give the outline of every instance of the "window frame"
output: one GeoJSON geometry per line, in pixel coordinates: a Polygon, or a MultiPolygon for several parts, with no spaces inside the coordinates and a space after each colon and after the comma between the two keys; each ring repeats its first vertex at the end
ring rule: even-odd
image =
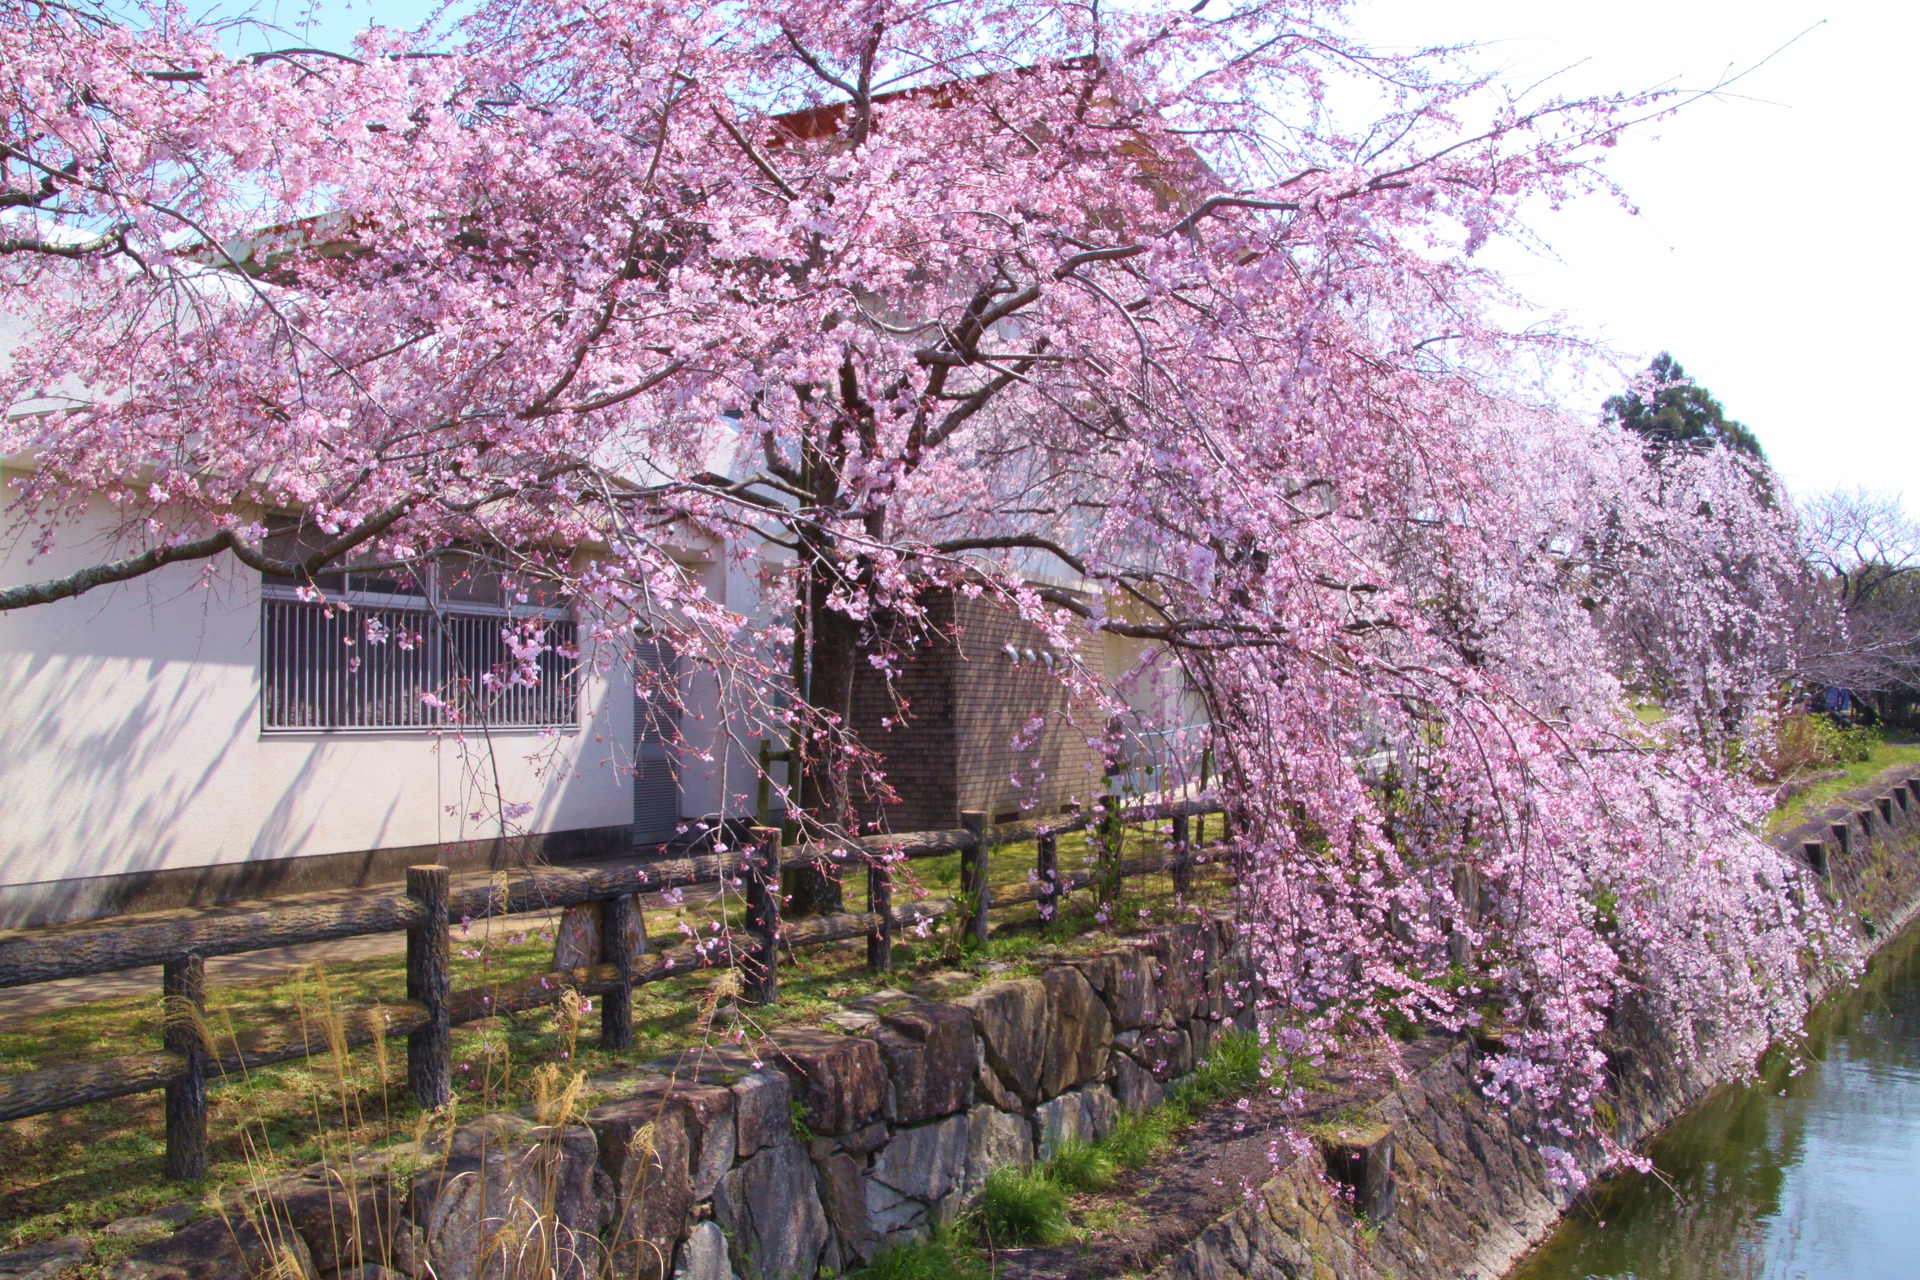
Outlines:
{"type": "MultiPolygon", "coordinates": [[[[443,619],[495,619],[505,624],[537,619],[565,628],[550,640],[554,651],[578,645],[579,625],[574,608],[513,601],[491,602],[448,598],[442,588],[443,567],[436,557],[422,567],[423,586],[418,592],[356,590],[352,566],[343,566],[315,577],[339,579],[340,587],[301,584],[261,575],[258,647],[259,731],[264,736],[412,735],[467,730],[514,733],[578,733],[582,726],[580,666],[576,655],[559,654],[566,686],[563,691],[532,699],[540,714],[515,719],[448,718],[446,703],[436,706],[418,698],[423,691],[444,699],[458,679],[448,668],[450,641],[443,619]],[[306,669],[275,684],[275,666],[299,655],[303,644],[288,639],[300,624],[297,611],[313,611],[319,615],[304,643],[317,656],[320,633],[344,630],[337,619],[367,612],[411,615],[426,652],[416,663],[425,669],[425,689],[403,689],[404,675],[384,691],[389,703],[397,698],[412,718],[383,723],[288,723],[284,710],[276,717],[276,693],[304,681],[315,721],[329,719],[332,708],[364,705],[349,682],[359,668],[326,670],[309,659],[306,669]],[[544,711],[558,703],[559,715],[544,711]],[[275,653],[276,640],[288,648],[275,653]]],[[[519,689],[549,689],[544,672],[542,684],[519,689]]]]}

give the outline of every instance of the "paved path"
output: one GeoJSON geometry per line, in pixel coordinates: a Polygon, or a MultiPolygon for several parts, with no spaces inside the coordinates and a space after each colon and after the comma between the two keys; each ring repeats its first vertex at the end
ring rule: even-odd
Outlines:
{"type": "MultiPolygon", "coordinates": [[[[407,943],[404,932],[348,938],[319,943],[209,958],[205,963],[208,986],[236,985],[271,980],[317,962],[334,962],[403,954],[407,943]]],[[[51,1011],[73,1007],[100,1000],[160,994],[161,967],[153,966],[0,990],[0,1026],[51,1011]]]]}

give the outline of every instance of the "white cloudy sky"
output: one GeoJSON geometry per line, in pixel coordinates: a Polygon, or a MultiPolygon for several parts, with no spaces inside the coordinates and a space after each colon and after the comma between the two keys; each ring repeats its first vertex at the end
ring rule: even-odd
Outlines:
{"type": "Polygon", "coordinates": [[[1913,169],[1898,158],[1913,149],[1914,81],[1908,60],[1920,34],[1915,6],[1891,0],[1621,0],[1584,4],[1532,0],[1366,0],[1355,8],[1356,26],[1376,43],[1481,41],[1486,55],[1524,82],[1575,64],[1577,87],[1707,86],[1801,37],[1717,100],[1697,103],[1617,151],[1609,167],[1640,207],[1636,217],[1601,199],[1561,212],[1542,224],[1559,260],[1507,258],[1529,295],[1637,358],[1667,348],[1757,434],[1792,487],[1801,492],[1858,485],[1908,494],[1910,508],[1920,508],[1920,410],[1907,380],[1920,330],[1912,299],[1920,277],[1913,169]]]}
{"type": "MultiPolygon", "coordinates": [[[[1906,379],[1920,330],[1914,311],[1920,259],[1913,199],[1920,191],[1905,155],[1915,147],[1910,52],[1920,44],[1920,9],[1897,0],[1426,0],[1359,0],[1352,11],[1358,32],[1382,46],[1478,42],[1485,57],[1524,83],[1568,68],[1568,89],[1703,87],[1773,56],[1721,98],[1696,104],[1615,152],[1609,166],[1641,210],[1632,217],[1608,199],[1593,199],[1541,222],[1554,256],[1506,254],[1500,260],[1530,297],[1639,364],[1665,348],[1756,432],[1796,492],[1857,485],[1909,494],[1909,507],[1920,508],[1920,413],[1906,379]]],[[[407,26],[430,10],[421,0],[329,6],[312,36],[332,45],[370,18],[407,26]]],[[[309,7],[298,0],[267,0],[255,11],[295,22],[309,7]]]]}

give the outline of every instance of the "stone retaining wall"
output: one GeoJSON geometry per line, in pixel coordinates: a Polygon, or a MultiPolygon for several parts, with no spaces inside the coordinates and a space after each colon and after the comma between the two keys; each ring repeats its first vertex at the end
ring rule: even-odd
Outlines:
{"type": "Polygon", "coordinates": [[[114,1280],[237,1280],[280,1260],[283,1280],[536,1280],[591,1280],[608,1262],[619,1280],[809,1280],[823,1270],[847,1272],[883,1249],[951,1220],[993,1169],[1049,1158],[1066,1140],[1104,1137],[1123,1109],[1155,1105],[1169,1081],[1191,1070],[1226,1026],[1251,1026],[1252,1009],[1237,997],[1249,960],[1226,917],[1178,925],[942,1002],[891,990],[852,1003],[826,1029],[776,1031],[751,1054],[735,1049],[690,1051],[597,1086],[624,1095],[559,1128],[498,1114],[340,1170],[321,1167],[240,1198],[257,1209],[237,1233],[218,1217],[189,1226],[117,1263],[114,1280]]]}

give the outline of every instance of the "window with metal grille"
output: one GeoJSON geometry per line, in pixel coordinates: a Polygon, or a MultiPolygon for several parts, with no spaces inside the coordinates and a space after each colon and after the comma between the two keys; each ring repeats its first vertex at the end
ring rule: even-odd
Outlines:
{"type": "Polygon", "coordinates": [[[262,583],[262,726],[265,731],[376,730],[464,726],[502,728],[572,726],[578,724],[577,625],[564,609],[521,604],[480,574],[427,570],[424,582],[346,573],[327,575],[304,589],[273,577],[262,583]]]}

